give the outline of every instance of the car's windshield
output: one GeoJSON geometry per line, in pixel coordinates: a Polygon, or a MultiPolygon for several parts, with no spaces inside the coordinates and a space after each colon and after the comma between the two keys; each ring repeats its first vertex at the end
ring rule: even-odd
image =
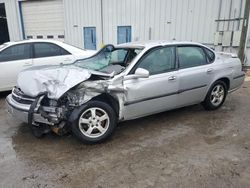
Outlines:
{"type": "Polygon", "coordinates": [[[142,51],[142,49],[132,48],[106,48],[104,47],[103,49],[99,51],[96,55],[90,58],[76,61],[75,65],[79,67],[97,71],[100,71],[106,73],[110,73],[115,72],[116,74],[119,73],[126,68],[129,63],[142,51]]]}

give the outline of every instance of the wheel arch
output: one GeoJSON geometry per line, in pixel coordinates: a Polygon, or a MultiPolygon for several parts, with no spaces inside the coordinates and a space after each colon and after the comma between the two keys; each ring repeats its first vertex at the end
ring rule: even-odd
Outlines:
{"type": "Polygon", "coordinates": [[[93,100],[98,101],[104,102],[108,104],[113,108],[115,112],[117,117],[119,117],[119,112],[120,108],[119,103],[113,96],[107,93],[102,93],[104,94],[101,94],[92,98],[91,101],[93,100]]]}
{"type": "Polygon", "coordinates": [[[228,91],[230,88],[230,79],[227,77],[223,77],[221,78],[220,78],[214,81],[213,84],[217,81],[222,81],[226,84],[227,88],[228,91]]]}
{"type": "Polygon", "coordinates": [[[209,87],[207,89],[204,97],[203,100],[204,101],[210,89],[214,84],[214,83],[218,81],[222,81],[226,84],[227,88],[227,92],[230,88],[230,79],[227,77],[221,77],[214,80],[214,81],[210,83],[209,87]]]}

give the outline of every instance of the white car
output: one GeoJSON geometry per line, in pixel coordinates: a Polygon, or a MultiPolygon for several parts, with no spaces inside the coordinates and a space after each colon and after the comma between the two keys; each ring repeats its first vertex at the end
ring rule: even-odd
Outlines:
{"type": "Polygon", "coordinates": [[[18,73],[24,69],[29,68],[33,66],[50,65],[68,64],[72,63],[76,60],[86,58],[91,56],[97,51],[87,50],[83,50],[59,41],[51,40],[43,40],[34,39],[30,40],[27,40],[15,42],[7,42],[0,46],[0,91],[4,91],[11,90],[16,84],[17,77],[18,73]]]}

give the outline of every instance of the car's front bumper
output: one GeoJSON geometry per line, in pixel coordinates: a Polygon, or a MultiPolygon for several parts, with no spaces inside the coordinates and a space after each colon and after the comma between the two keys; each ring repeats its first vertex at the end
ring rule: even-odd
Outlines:
{"type": "Polygon", "coordinates": [[[23,122],[28,123],[28,115],[30,107],[31,106],[27,104],[23,104],[19,103],[13,99],[11,94],[7,96],[6,100],[8,111],[12,116],[19,120],[23,122]]]}

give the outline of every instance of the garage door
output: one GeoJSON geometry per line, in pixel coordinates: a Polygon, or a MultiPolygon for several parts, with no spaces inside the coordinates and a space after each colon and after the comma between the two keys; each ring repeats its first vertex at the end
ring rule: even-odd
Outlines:
{"type": "Polygon", "coordinates": [[[64,40],[64,31],[63,8],[63,4],[62,0],[50,0],[36,1],[32,0],[34,1],[25,1],[21,3],[22,15],[24,28],[25,38],[42,39],[51,39],[64,40]]]}

